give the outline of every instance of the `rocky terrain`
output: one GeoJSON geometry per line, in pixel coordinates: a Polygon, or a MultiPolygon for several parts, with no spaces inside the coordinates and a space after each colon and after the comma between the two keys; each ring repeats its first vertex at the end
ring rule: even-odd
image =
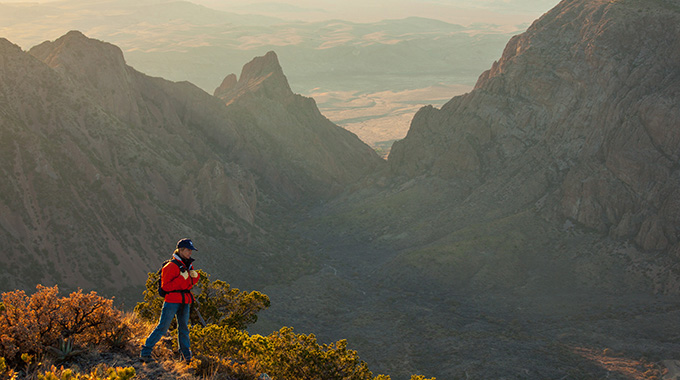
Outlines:
{"type": "Polygon", "coordinates": [[[273,304],[250,330],[267,334],[285,324],[329,342],[345,338],[373,370],[404,380],[413,372],[441,379],[467,378],[576,379],[586,378],[657,379],[680,349],[678,287],[678,159],[680,4],[669,0],[565,0],[508,43],[498,62],[480,76],[474,90],[437,108],[425,107],[414,116],[407,137],[395,145],[386,164],[355,136],[330,123],[317,109],[314,100],[293,93],[273,52],[250,61],[239,76],[229,74],[211,96],[189,83],[175,83],[142,74],[126,65],[118,48],[74,32],[25,52],[5,40],[0,41],[0,96],[2,167],[0,235],[9,245],[2,257],[8,265],[1,273],[3,287],[16,288],[43,281],[120,293],[125,285],[134,288],[169,250],[177,235],[191,235],[199,246],[200,266],[240,288],[256,288],[269,296],[273,304]]]}
{"type": "MultiPolygon", "coordinates": [[[[68,288],[95,288],[128,301],[138,296],[147,274],[171,251],[178,236],[190,236],[204,244],[206,265],[219,260],[220,268],[247,267],[241,279],[262,279],[274,273],[283,278],[296,271],[282,273],[276,261],[294,262],[305,255],[305,248],[294,239],[279,235],[271,217],[281,205],[288,207],[293,199],[304,198],[311,201],[355,180],[384,162],[358,138],[322,118],[313,101],[288,94],[297,104],[276,103],[281,93],[257,95],[271,107],[269,131],[264,131],[246,111],[231,107],[189,83],[177,83],[147,76],[126,65],[119,48],[72,31],[53,42],[45,42],[26,52],[2,39],[0,72],[3,148],[2,172],[7,179],[2,185],[2,236],[9,246],[2,258],[8,264],[2,272],[2,289],[33,288],[35,283],[57,283],[68,288]],[[323,152],[324,169],[288,155],[274,138],[279,120],[291,134],[303,127],[307,133],[297,133],[295,143],[307,150],[289,144],[286,149],[323,152]],[[325,122],[319,125],[299,125],[309,114],[325,122]],[[292,246],[297,250],[285,249],[272,259],[271,246],[292,246]],[[323,149],[329,145],[342,147],[342,151],[323,149]],[[271,208],[270,215],[261,210],[271,208]],[[285,117],[290,113],[298,118],[285,117]]],[[[290,92],[280,67],[274,74],[245,70],[241,75],[257,82],[260,73],[268,78],[263,88],[272,80],[290,92]]],[[[268,69],[279,63],[268,59],[268,69]]]]}
{"type": "Polygon", "coordinates": [[[384,164],[371,149],[360,141],[356,135],[333,124],[320,113],[314,100],[292,92],[275,53],[271,51],[264,56],[255,59],[244,66],[238,81],[235,74],[228,75],[214,92],[215,96],[223,100],[227,106],[229,119],[240,125],[248,125],[252,140],[244,148],[238,148],[238,155],[260,163],[250,163],[261,175],[276,177],[267,182],[272,183],[271,193],[282,193],[303,202],[300,198],[313,194],[331,196],[340,193],[347,184],[372,173],[384,164]],[[280,177],[291,180],[287,182],[276,179],[280,177]]]}

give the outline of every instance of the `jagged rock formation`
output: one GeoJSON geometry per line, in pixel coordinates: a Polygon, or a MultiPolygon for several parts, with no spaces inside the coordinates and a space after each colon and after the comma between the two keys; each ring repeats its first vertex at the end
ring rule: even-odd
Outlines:
{"type": "MultiPolygon", "coordinates": [[[[0,103],[2,150],[0,197],[0,236],[7,245],[0,257],[6,264],[0,274],[3,290],[33,287],[35,283],[57,283],[68,288],[95,288],[104,293],[131,287],[137,297],[148,272],[156,268],[161,258],[168,255],[178,237],[190,236],[204,245],[202,251],[216,253],[203,258],[216,275],[229,269],[231,279],[258,278],[258,272],[270,274],[285,271],[276,261],[292,262],[290,258],[273,259],[268,245],[286,246],[285,238],[272,238],[271,222],[259,202],[266,198],[268,205],[290,199],[276,190],[293,183],[295,196],[316,198],[330,192],[313,190],[342,185],[371,169],[371,164],[351,172],[334,166],[360,167],[368,162],[381,163],[377,155],[368,155],[370,148],[356,139],[327,141],[338,136],[323,119],[319,130],[314,128],[315,120],[306,119],[305,130],[296,134],[295,147],[318,144],[321,148],[336,143],[346,148],[324,152],[326,160],[285,153],[293,146],[277,147],[272,139],[260,137],[260,125],[190,83],[175,83],[145,75],[126,65],[119,48],[72,31],[55,41],[45,42],[26,52],[6,40],[0,40],[0,103]],[[249,268],[240,274],[233,271],[234,267],[249,268]],[[259,255],[268,255],[265,265],[259,255]],[[306,184],[295,182],[304,177],[306,184]]],[[[308,114],[304,101],[291,105],[277,118],[278,109],[262,112],[275,120],[286,120],[288,113],[308,114]]],[[[248,104],[252,111],[275,104],[277,95],[296,100],[293,93],[275,93],[259,106],[255,97],[248,104]]],[[[249,80],[257,80],[258,72],[252,72],[249,80]]],[[[286,124],[290,133],[298,126],[286,124]]],[[[279,78],[285,79],[279,66],[279,78]]],[[[248,89],[240,97],[248,97],[248,89]]]]}
{"type": "Polygon", "coordinates": [[[389,161],[392,173],[411,177],[423,174],[464,181],[470,192],[494,193],[500,202],[492,201],[494,206],[520,208],[538,202],[537,206],[552,210],[557,217],[567,218],[615,238],[632,239],[644,250],[677,251],[680,229],[680,173],[677,166],[680,153],[680,108],[680,14],[677,3],[663,0],[643,2],[633,0],[603,1],[566,0],[535,22],[527,32],[512,39],[498,62],[480,77],[473,92],[453,99],[439,110],[430,107],[421,110],[414,118],[408,137],[394,145],[389,161]]]}
{"type": "Polygon", "coordinates": [[[284,192],[293,199],[299,199],[304,194],[336,194],[344,189],[346,184],[354,182],[385,164],[371,148],[361,142],[356,135],[332,123],[320,113],[314,100],[292,92],[275,53],[271,51],[262,57],[258,57],[244,66],[237,82],[235,74],[229,74],[213,94],[225,102],[233,120],[250,126],[251,138],[241,151],[257,152],[257,157],[250,156],[250,162],[268,177],[278,190],[284,192]]]}

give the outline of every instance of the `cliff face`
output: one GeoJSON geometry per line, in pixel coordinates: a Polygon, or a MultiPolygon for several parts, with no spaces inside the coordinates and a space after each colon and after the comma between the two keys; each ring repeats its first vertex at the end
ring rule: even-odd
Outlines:
{"type": "Polygon", "coordinates": [[[500,60],[482,75],[472,93],[454,98],[440,109],[424,108],[415,117],[407,137],[394,145],[389,161],[391,170],[395,175],[411,177],[423,174],[462,181],[475,198],[482,192],[496,194],[483,200],[498,207],[522,208],[534,204],[558,218],[567,218],[616,238],[632,239],[645,250],[678,250],[680,200],[678,162],[680,151],[680,107],[680,10],[675,2],[661,0],[648,2],[634,0],[604,1],[565,0],[537,21],[524,33],[511,39],[500,60]]]}

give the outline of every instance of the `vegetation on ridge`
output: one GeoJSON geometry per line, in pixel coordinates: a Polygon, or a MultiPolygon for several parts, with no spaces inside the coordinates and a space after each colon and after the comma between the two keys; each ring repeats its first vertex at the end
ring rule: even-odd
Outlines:
{"type": "MultiPolygon", "coordinates": [[[[165,338],[155,351],[155,359],[163,364],[168,376],[153,369],[156,363],[143,363],[138,357],[139,346],[153,328],[162,307],[162,299],[157,294],[156,273],[149,273],[144,302],[138,303],[134,313],[125,313],[113,307],[113,300],[104,298],[93,292],[85,294],[80,290],[60,298],[58,287],[37,286],[37,291],[29,296],[23,291],[3,292],[0,307],[0,380],[15,379],[65,380],[70,379],[96,380],[100,379],[125,380],[138,376],[142,378],[229,379],[324,379],[389,380],[390,376],[382,375],[374,376],[354,350],[348,349],[346,339],[329,344],[319,343],[313,334],[297,334],[288,326],[267,336],[251,335],[244,329],[257,320],[257,312],[269,306],[269,298],[262,293],[241,291],[220,280],[211,281],[208,274],[202,273],[196,307],[192,312],[191,340],[194,358],[189,365],[175,362],[177,343],[165,338]],[[199,321],[198,311],[205,322],[205,327],[199,321]],[[115,360],[106,360],[112,355],[117,355],[115,360]]],[[[412,380],[425,380],[424,376],[412,376],[412,380]]]]}

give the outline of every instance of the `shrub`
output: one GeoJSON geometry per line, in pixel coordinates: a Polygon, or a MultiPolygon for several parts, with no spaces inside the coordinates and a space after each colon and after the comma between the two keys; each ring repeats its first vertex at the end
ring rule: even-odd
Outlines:
{"type": "Polygon", "coordinates": [[[212,324],[206,327],[192,326],[190,333],[193,349],[196,357],[201,357],[200,372],[206,376],[211,375],[213,371],[232,374],[244,379],[254,376],[258,373],[266,373],[275,378],[285,379],[320,380],[389,380],[389,376],[380,375],[374,378],[366,363],[360,360],[356,352],[347,348],[347,342],[343,340],[330,344],[319,344],[313,334],[295,334],[292,328],[286,327],[265,337],[258,335],[250,336],[247,332],[228,326],[220,326],[212,324]]]}
{"type": "Polygon", "coordinates": [[[211,324],[204,328],[198,325],[193,325],[190,331],[190,336],[193,351],[204,355],[231,358],[242,358],[242,350],[246,341],[250,338],[247,332],[227,326],[220,326],[211,324]]]}
{"type": "Polygon", "coordinates": [[[270,306],[270,300],[268,296],[257,291],[248,292],[233,288],[228,284],[220,280],[210,281],[210,276],[202,271],[201,276],[197,287],[201,290],[197,297],[200,312],[207,324],[215,324],[221,326],[228,326],[237,329],[245,329],[247,326],[256,322],[258,312],[267,308],[270,306]]]}
{"type": "Polygon", "coordinates": [[[266,372],[275,378],[315,380],[327,380],[374,379],[366,363],[360,360],[356,352],[347,348],[347,342],[343,340],[330,344],[319,344],[313,334],[306,335],[294,333],[292,328],[285,327],[266,337],[255,335],[245,343],[244,350],[245,356],[255,358],[262,368],[262,372],[266,372]]]}
{"type": "Polygon", "coordinates": [[[23,291],[2,293],[2,306],[0,310],[0,355],[13,362],[18,362],[20,354],[41,354],[49,347],[58,347],[65,341],[69,341],[72,349],[73,342],[83,345],[93,345],[103,343],[116,333],[121,324],[122,313],[113,307],[113,300],[100,297],[94,292],[85,294],[80,290],[72,293],[67,297],[59,298],[57,286],[49,287],[38,285],[36,293],[28,297],[23,291]]]}
{"type": "Polygon", "coordinates": [[[92,370],[90,374],[79,374],[70,369],[64,369],[63,367],[58,369],[54,366],[43,374],[38,374],[38,379],[41,380],[128,380],[132,378],[137,374],[133,367],[110,367],[103,365],[92,370]]]}
{"type": "MultiPolygon", "coordinates": [[[[241,291],[220,280],[211,282],[210,275],[199,269],[200,276],[199,283],[194,287],[199,291],[195,297],[196,301],[195,305],[207,324],[232,327],[238,329],[244,329],[250,324],[256,322],[258,312],[268,307],[270,303],[268,296],[256,291],[251,292],[241,291]]],[[[135,311],[141,318],[154,323],[159,319],[164,299],[158,295],[157,287],[158,273],[152,271],[148,276],[144,293],[144,301],[136,304],[135,311]]],[[[197,314],[193,312],[191,316],[191,323],[196,326],[200,322],[197,314]]]]}
{"type": "Polygon", "coordinates": [[[140,318],[150,322],[155,322],[159,319],[164,300],[158,293],[157,283],[160,277],[157,272],[149,272],[146,284],[146,288],[143,293],[144,301],[139,303],[135,306],[134,311],[140,318]]]}

